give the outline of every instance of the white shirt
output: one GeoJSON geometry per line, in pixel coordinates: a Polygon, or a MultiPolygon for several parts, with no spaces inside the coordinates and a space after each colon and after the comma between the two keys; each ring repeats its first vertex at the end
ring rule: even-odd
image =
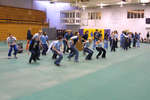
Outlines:
{"type": "Polygon", "coordinates": [[[9,37],[8,36],[7,41],[10,45],[16,44],[15,41],[16,41],[16,37],[11,37],[13,38],[9,37]]]}

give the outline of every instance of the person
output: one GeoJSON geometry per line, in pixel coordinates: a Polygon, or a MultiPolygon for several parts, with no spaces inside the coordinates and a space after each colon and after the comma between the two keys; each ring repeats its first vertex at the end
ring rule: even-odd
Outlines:
{"type": "Polygon", "coordinates": [[[27,42],[26,47],[26,51],[28,51],[30,42],[33,36],[31,33],[31,32],[30,28],[27,32],[27,42]]]}
{"type": "Polygon", "coordinates": [[[132,35],[133,41],[133,47],[136,47],[136,44],[137,40],[136,42],[137,38],[136,40],[137,36],[137,32],[134,32],[136,33],[132,35]]]}
{"type": "Polygon", "coordinates": [[[125,32],[124,35],[124,50],[128,50],[129,42],[128,38],[129,39],[127,32],[125,32]]]}
{"type": "Polygon", "coordinates": [[[118,32],[116,31],[114,31],[115,43],[115,47],[118,48],[118,32]]]}
{"type": "Polygon", "coordinates": [[[132,35],[132,33],[130,31],[128,34],[128,47],[131,48],[132,35]]]}
{"type": "Polygon", "coordinates": [[[104,48],[107,49],[108,49],[108,40],[109,36],[108,33],[105,33],[104,40],[104,48]]]}
{"type": "Polygon", "coordinates": [[[111,37],[111,41],[110,39],[111,43],[111,52],[114,51],[115,53],[116,49],[116,42],[114,34],[114,32],[112,32],[111,37]]]}
{"type": "MultiPolygon", "coordinates": [[[[56,41],[52,41],[49,46],[49,50],[48,48],[47,53],[51,51],[53,52],[52,47],[52,46],[58,42],[58,40],[54,40],[56,41]]],[[[57,59],[57,54],[55,53],[53,53],[52,59],[57,59]]],[[[59,36],[58,35],[58,37],[59,37],[59,36]]]]}
{"type": "Polygon", "coordinates": [[[94,35],[93,46],[93,50],[97,49],[96,48],[96,42],[98,39],[98,35],[99,33],[97,28],[95,33],[94,31],[94,35]]]}
{"type": "Polygon", "coordinates": [[[123,48],[124,48],[123,44],[124,46],[124,32],[123,30],[120,36],[120,47],[123,48]]]}
{"type": "Polygon", "coordinates": [[[84,47],[83,51],[87,53],[88,53],[88,54],[85,59],[87,60],[91,60],[92,59],[93,51],[89,48],[90,44],[89,40],[87,40],[85,39],[83,43],[84,45],[84,47]]]}
{"type": "MultiPolygon", "coordinates": [[[[84,42],[88,40],[88,33],[90,32],[86,31],[84,35],[82,37],[82,43],[84,43],[84,42]]],[[[87,54],[86,53],[86,51],[85,53],[83,49],[83,55],[87,54]]],[[[83,44],[83,45],[84,45],[85,44],[83,44]]]]}
{"type": "Polygon", "coordinates": [[[18,59],[17,58],[16,54],[17,55],[18,48],[17,50],[16,40],[16,36],[15,38],[12,34],[9,34],[9,37],[7,39],[8,46],[9,46],[8,59],[11,59],[11,54],[13,49],[14,49],[14,53],[12,54],[14,54],[14,58],[18,59]]]}
{"type": "Polygon", "coordinates": [[[96,50],[99,52],[96,57],[98,60],[100,55],[101,57],[101,53],[102,54],[102,58],[106,58],[106,51],[102,46],[102,38],[99,38],[97,42],[96,40],[96,50]],[[104,53],[102,53],[102,52],[103,52],[104,53]]]}
{"type": "Polygon", "coordinates": [[[76,43],[77,43],[79,39],[78,35],[79,37],[79,32],[75,32],[74,36],[72,36],[69,43],[69,47],[71,51],[69,54],[68,58],[70,61],[72,57],[75,56],[75,60],[73,61],[78,62],[79,62],[78,57],[79,59],[79,52],[77,48],[76,47],[76,43]]]}
{"type": "Polygon", "coordinates": [[[38,51],[37,50],[38,54],[37,60],[40,60],[40,47],[42,47],[41,43],[40,38],[43,32],[42,30],[39,30],[39,32],[33,35],[32,39],[38,38],[39,44],[39,49],[37,49],[38,51]]]}
{"type": "Polygon", "coordinates": [[[36,37],[32,39],[30,43],[29,50],[31,53],[31,55],[29,59],[29,62],[31,65],[32,61],[33,59],[35,63],[39,58],[39,51],[38,53],[39,49],[39,46],[40,42],[38,37],[36,37]]]}
{"type": "Polygon", "coordinates": [[[141,33],[137,34],[137,41],[136,46],[139,47],[140,47],[140,37],[141,33]]]}
{"type": "Polygon", "coordinates": [[[46,33],[45,31],[42,36],[40,38],[43,50],[42,53],[42,55],[46,55],[46,51],[47,53],[49,43],[47,34],[46,33]]]}
{"type": "Polygon", "coordinates": [[[149,32],[147,32],[147,41],[149,44],[149,38],[150,36],[149,32]]]}
{"type": "Polygon", "coordinates": [[[58,40],[53,43],[51,49],[53,53],[53,55],[57,56],[55,57],[60,56],[57,58],[56,59],[54,62],[54,63],[56,66],[60,66],[60,64],[63,58],[63,53],[61,49],[62,49],[63,43],[62,44],[63,40],[63,37],[62,36],[58,36],[58,40]]]}
{"type": "Polygon", "coordinates": [[[69,31],[65,33],[63,42],[64,46],[64,51],[63,52],[65,55],[65,52],[69,52],[69,48],[68,44],[69,46],[68,42],[73,35],[71,31],[72,30],[67,30],[69,31]]]}

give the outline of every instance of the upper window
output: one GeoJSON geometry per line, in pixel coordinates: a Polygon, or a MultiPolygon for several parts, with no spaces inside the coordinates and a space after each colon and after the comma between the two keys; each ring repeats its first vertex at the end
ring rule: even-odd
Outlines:
{"type": "Polygon", "coordinates": [[[101,12],[88,12],[88,19],[91,20],[100,20],[101,18],[101,12]]]}
{"type": "Polygon", "coordinates": [[[144,9],[140,10],[129,10],[127,13],[127,18],[130,19],[143,18],[144,18],[144,9]]]}

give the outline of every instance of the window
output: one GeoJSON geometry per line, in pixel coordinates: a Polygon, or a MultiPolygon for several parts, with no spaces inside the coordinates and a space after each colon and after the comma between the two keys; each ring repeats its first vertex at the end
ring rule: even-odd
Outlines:
{"type": "Polygon", "coordinates": [[[89,12],[88,15],[88,19],[91,20],[100,20],[101,18],[101,13],[99,12],[89,12]]]}
{"type": "Polygon", "coordinates": [[[144,9],[140,10],[131,10],[127,12],[127,18],[130,19],[143,18],[144,18],[144,9]]]}

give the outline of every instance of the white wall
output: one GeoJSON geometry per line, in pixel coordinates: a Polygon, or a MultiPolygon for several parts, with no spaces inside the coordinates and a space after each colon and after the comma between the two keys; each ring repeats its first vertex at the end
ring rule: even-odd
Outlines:
{"type": "Polygon", "coordinates": [[[45,11],[47,15],[47,20],[50,24],[50,26],[51,28],[56,27],[57,29],[61,29],[65,27],[66,26],[62,25],[60,19],[61,19],[60,16],[60,11],[63,10],[72,10],[75,8],[71,7],[72,6],[68,3],[58,3],[50,4],[50,2],[48,1],[37,1],[35,0],[33,3],[33,8],[39,10],[45,11]]]}
{"type": "Polygon", "coordinates": [[[122,7],[118,7],[120,6],[104,7],[103,9],[99,8],[85,10],[82,15],[82,17],[87,19],[88,15],[88,11],[101,11],[102,16],[101,20],[88,20],[88,25],[86,26],[81,26],[81,28],[100,28],[105,29],[118,30],[119,34],[120,32],[121,34],[122,30],[126,30],[127,29],[132,32],[140,32],[142,33],[142,37],[145,37],[147,32],[146,28],[145,19],[146,18],[150,17],[150,6],[148,7],[149,6],[136,5],[132,5],[128,6],[130,5],[122,7]],[[144,9],[145,11],[145,18],[137,19],[127,19],[127,11],[130,10],[135,10],[138,9],[144,9]]]}

